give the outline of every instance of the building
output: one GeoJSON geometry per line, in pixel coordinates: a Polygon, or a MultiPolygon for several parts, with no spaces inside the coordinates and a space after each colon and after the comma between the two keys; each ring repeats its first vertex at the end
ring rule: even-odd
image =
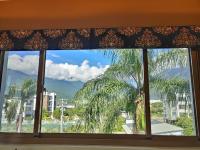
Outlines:
{"type": "Polygon", "coordinates": [[[177,118],[178,118],[185,115],[189,117],[190,116],[192,116],[193,110],[192,105],[193,107],[192,100],[192,99],[190,95],[185,93],[176,93],[176,99],[174,101],[170,101],[166,99],[164,99],[162,103],[163,103],[163,117],[165,118],[163,118],[165,122],[172,122],[177,120],[177,118]]]}
{"type": "Polygon", "coordinates": [[[24,112],[23,116],[26,117],[31,116],[29,117],[34,117],[36,102],[36,95],[34,95],[33,98],[29,99],[28,101],[24,103],[24,112]]]}
{"type": "MultiPolygon", "coordinates": [[[[51,117],[53,117],[53,113],[56,107],[56,93],[52,92],[44,92],[43,97],[43,110],[47,110],[51,115],[51,117]]],[[[33,98],[28,100],[24,105],[25,110],[24,111],[24,115],[25,117],[30,116],[32,116],[33,117],[35,112],[36,102],[36,96],[35,94],[33,98]]]]}
{"type": "Polygon", "coordinates": [[[53,113],[56,107],[56,93],[52,92],[44,92],[43,97],[43,109],[48,111],[50,113],[52,118],[53,118],[53,113]]]}

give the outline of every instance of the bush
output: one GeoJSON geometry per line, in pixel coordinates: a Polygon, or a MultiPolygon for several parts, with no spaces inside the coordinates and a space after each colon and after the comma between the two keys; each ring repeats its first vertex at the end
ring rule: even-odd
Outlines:
{"type": "Polygon", "coordinates": [[[121,116],[120,115],[115,123],[114,131],[117,132],[121,132],[125,129],[123,129],[123,125],[125,124],[125,118],[124,118],[121,116]]]}
{"type": "Polygon", "coordinates": [[[176,125],[184,129],[184,135],[189,136],[193,135],[194,131],[193,125],[193,121],[192,118],[185,115],[186,116],[182,116],[178,118],[175,124],[176,125]]]}
{"type": "Polygon", "coordinates": [[[50,116],[49,112],[45,109],[43,109],[42,114],[42,118],[43,120],[47,120],[51,117],[50,116]]]}
{"type": "Polygon", "coordinates": [[[163,115],[163,103],[161,102],[155,102],[157,103],[152,103],[151,106],[151,114],[155,116],[159,116],[159,117],[163,115]]]}
{"type": "Polygon", "coordinates": [[[53,113],[53,117],[56,119],[60,120],[61,114],[61,110],[58,108],[56,108],[53,113]]]}
{"type": "Polygon", "coordinates": [[[84,108],[70,108],[72,109],[68,109],[64,111],[64,116],[68,116],[71,121],[75,116],[81,117],[83,114],[85,110],[84,108]]]}

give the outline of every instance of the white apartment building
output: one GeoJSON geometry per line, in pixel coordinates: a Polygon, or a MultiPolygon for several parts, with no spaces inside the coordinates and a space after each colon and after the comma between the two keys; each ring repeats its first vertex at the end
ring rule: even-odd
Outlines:
{"type": "MultiPolygon", "coordinates": [[[[51,115],[51,117],[53,117],[53,113],[56,107],[56,93],[52,92],[44,92],[43,95],[43,105],[42,107],[43,109],[48,111],[51,115]]],[[[33,98],[28,100],[24,105],[25,110],[24,111],[24,117],[30,116],[33,117],[35,112],[36,100],[36,96],[35,94],[33,98]]]]}
{"type": "Polygon", "coordinates": [[[191,97],[190,94],[182,93],[176,93],[176,99],[172,101],[168,101],[167,99],[163,100],[164,115],[164,119],[166,122],[169,121],[174,121],[178,119],[176,118],[182,117],[180,116],[187,115],[188,117],[191,116],[192,116],[193,110],[192,105],[193,107],[193,102],[191,97]]]}
{"type": "Polygon", "coordinates": [[[53,113],[56,107],[56,93],[52,92],[44,92],[43,95],[43,109],[47,110],[50,114],[51,112],[51,116],[53,119],[53,113]]]}

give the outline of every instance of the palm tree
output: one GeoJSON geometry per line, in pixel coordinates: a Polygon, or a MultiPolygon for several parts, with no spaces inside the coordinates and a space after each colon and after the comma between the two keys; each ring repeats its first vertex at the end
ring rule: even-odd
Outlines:
{"type": "MultiPolygon", "coordinates": [[[[181,77],[176,77],[166,80],[161,78],[157,78],[153,81],[152,79],[151,84],[152,84],[151,87],[152,87],[157,91],[159,92],[162,97],[160,98],[165,102],[163,103],[167,105],[163,107],[166,108],[164,109],[169,108],[171,110],[172,108],[171,104],[172,105],[174,102],[175,104],[180,100],[176,97],[177,95],[175,94],[180,94],[185,93],[190,94],[189,88],[190,90],[190,85],[188,81],[180,78],[181,77]]],[[[187,106],[187,102],[185,100],[185,106],[187,106]]],[[[172,112],[172,111],[168,111],[168,113],[172,112]]],[[[163,119],[166,120],[166,118],[163,119]]],[[[183,99],[182,97],[181,99],[183,99]]]]}
{"type": "MultiPolygon", "coordinates": [[[[179,68],[179,70],[186,68],[189,66],[189,62],[187,50],[183,49],[171,49],[167,51],[162,51],[154,55],[150,58],[149,57],[150,63],[149,67],[150,69],[149,75],[150,81],[150,88],[155,90],[159,92],[161,97],[159,98],[163,99],[164,103],[168,106],[169,106],[173,103],[177,103],[175,102],[178,101],[177,96],[176,94],[180,94],[185,93],[188,95],[190,94],[190,83],[189,79],[185,79],[182,75],[178,74],[174,74],[170,76],[166,76],[165,71],[176,68],[179,68]]],[[[188,101],[189,100],[185,98],[185,108],[187,103],[186,100],[188,101]]],[[[166,120],[165,116],[164,115],[164,120],[166,120]]],[[[167,108],[171,109],[171,106],[167,108]]]]}
{"type": "Polygon", "coordinates": [[[5,116],[7,120],[8,124],[12,124],[10,123],[15,119],[16,111],[17,113],[16,109],[18,104],[17,102],[12,100],[13,101],[6,101],[5,106],[5,112],[6,112],[5,116]]]}
{"type": "Polygon", "coordinates": [[[9,88],[8,94],[4,97],[6,98],[5,104],[5,108],[4,106],[5,112],[5,116],[7,120],[8,124],[12,124],[10,123],[15,119],[16,111],[17,113],[17,108],[18,104],[17,103],[13,98],[15,97],[16,91],[16,85],[11,85],[9,88]]]}
{"type": "Polygon", "coordinates": [[[100,76],[85,83],[83,87],[77,93],[75,97],[76,98],[78,107],[80,107],[80,101],[86,101],[82,105],[85,109],[85,111],[81,117],[84,123],[86,132],[95,132],[112,133],[115,126],[115,123],[121,114],[122,111],[126,111],[129,115],[129,116],[133,116],[134,123],[133,127],[133,131],[136,132],[144,129],[144,123],[136,122],[140,118],[137,118],[137,109],[143,109],[143,107],[137,107],[142,103],[143,99],[143,83],[142,85],[143,79],[142,54],[141,50],[135,49],[136,50],[128,49],[130,50],[113,50],[108,52],[106,51],[104,52],[106,56],[112,56],[112,63],[110,67],[106,70],[104,74],[100,76]]]}
{"type": "Polygon", "coordinates": [[[16,127],[17,132],[21,132],[23,119],[24,106],[25,102],[32,97],[35,93],[36,89],[35,82],[33,80],[29,79],[26,80],[25,79],[20,90],[20,102],[16,101],[17,100],[13,98],[15,97],[17,93],[17,89],[16,85],[12,85],[9,87],[9,91],[7,96],[6,97],[7,101],[6,99],[5,110],[6,116],[8,123],[11,123],[15,118],[17,111],[18,107],[19,109],[19,113],[17,114],[16,127]]]}
{"type": "MultiPolygon", "coordinates": [[[[133,132],[137,132],[144,129],[144,107],[143,84],[143,75],[142,56],[142,52],[139,50],[129,50],[125,50],[118,50],[106,51],[104,52],[106,56],[111,56],[112,60],[111,66],[106,70],[104,74],[96,78],[89,81],[84,84],[83,88],[78,91],[75,97],[77,99],[77,103],[78,107],[84,107],[85,111],[80,117],[84,120],[83,123],[85,126],[85,132],[103,132],[109,133],[113,131],[114,126],[117,119],[124,110],[129,114],[133,114],[134,118],[134,125],[133,132]],[[84,101],[86,103],[79,103],[84,101]]],[[[174,67],[184,67],[188,66],[188,59],[187,54],[185,49],[170,49],[169,51],[157,52],[155,55],[155,51],[148,51],[149,69],[149,76],[152,88],[156,89],[161,95],[166,94],[169,100],[174,100],[175,91],[182,92],[188,90],[188,82],[183,79],[177,78],[166,80],[160,76],[161,72],[165,69],[170,69],[174,67]]]]}
{"type": "Polygon", "coordinates": [[[24,81],[22,85],[21,92],[20,91],[21,95],[20,98],[21,96],[20,106],[19,113],[17,117],[17,132],[21,132],[23,119],[23,111],[25,114],[24,110],[24,106],[25,102],[26,102],[35,94],[36,90],[36,86],[35,82],[31,79],[28,79],[24,81]]]}

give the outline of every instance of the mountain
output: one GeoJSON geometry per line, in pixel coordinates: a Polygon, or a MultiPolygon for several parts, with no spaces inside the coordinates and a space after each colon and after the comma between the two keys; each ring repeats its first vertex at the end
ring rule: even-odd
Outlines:
{"type": "MultiPolygon", "coordinates": [[[[80,81],[72,81],[58,80],[49,78],[45,78],[45,84],[44,86],[48,92],[54,92],[57,94],[57,98],[59,99],[62,98],[69,99],[73,98],[74,94],[82,87],[84,83],[80,81]]],[[[7,87],[8,89],[9,85],[15,84],[20,87],[23,83],[23,81],[27,79],[31,79],[36,81],[37,80],[37,76],[33,75],[30,75],[23,73],[22,72],[8,69],[7,72],[7,87]]]]}
{"type": "Polygon", "coordinates": [[[47,78],[45,80],[45,86],[44,86],[46,89],[48,91],[57,93],[57,98],[67,98],[69,99],[73,98],[73,97],[78,90],[82,87],[84,83],[80,81],[71,81],[59,80],[47,78]]]}
{"type": "MultiPolygon", "coordinates": [[[[190,81],[191,77],[190,73],[190,69],[188,68],[171,68],[173,69],[169,69],[165,70],[158,75],[163,79],[168,80],[169,80],[173,78],[178,78],[182,79],[186,81],[190,81]]],[[[157,90],[150,88],[150,98],[154,100],[156,100],[160,99],[160,94],[161,93],[157,92],[157,90]]]]}
{"type": "Polygon", "coordinates": [[[162,72],[160,76],[165,79],[167,80],[169,79],[178,77],[185,80],[189,80],[191,78],[190,71],[189,67],[185,68],[176,68],[168,69],[162,72]]]}

